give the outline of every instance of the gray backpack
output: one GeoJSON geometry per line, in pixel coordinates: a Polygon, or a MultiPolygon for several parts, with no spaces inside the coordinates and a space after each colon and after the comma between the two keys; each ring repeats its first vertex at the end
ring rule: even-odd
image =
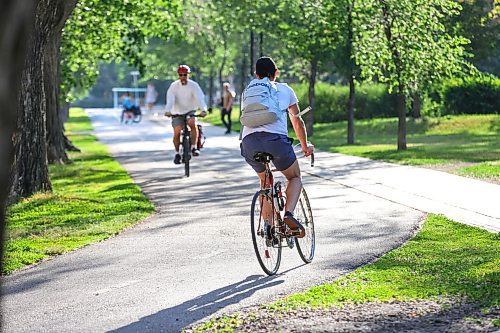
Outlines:
{"type": "Polygon", "coordinates": [[[278,91],[276,84],[267,78],[263,79],[255,79],[251,81],[242,94],[241,111],[240,121],[242,125],[249,127],[256,127],[275,122],[283,111],[279,109],[278,96],[277,97],[278,91]]]}

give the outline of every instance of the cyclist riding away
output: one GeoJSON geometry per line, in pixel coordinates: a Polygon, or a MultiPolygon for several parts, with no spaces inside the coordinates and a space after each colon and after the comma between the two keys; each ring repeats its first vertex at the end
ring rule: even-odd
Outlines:
{"type": "MultiPolygon", "coordinates": [[[[204,95],[199,85],[194,81],[189,79],[190,69],[188,65],[180,65],[177,70],[179,79],[173,82],[167,90],[166,105],[166,111],[165,115],[188,114],[193,113],[198,109],[202,109],[202,116],[206,116],[207,107],[204,95]]],[[[181,157],[179,153],[180,145],[180,137],[181,131],[184,125],[184,117],[176,117],[172,119],[172,126],[174,131],[173,140],[176,153],[174,159],[175,164],[181,164],[181,157]]],[[[195,118],[189,118],[187,121],[190,128],[191,142],[191,151],[193,156],[199,156],[199,151],[197,148],[198,133],[195,118]]]]}
{"type": "MultiPolygon", "coordinates": [[[[265,183],[265,167],[263,163],[256,162],[254,157],[257,152],[264,152],[273,155],[273,163],[277,170],[282,172],[288,183],[286,190],[286,200],[284,221],[293,233],[297,234],[298,239],[305,236],[305,229],[293,216],[293,212],[299,199],[302,188],[302,183],[299,164],[292,146],[292,139],[288,137],[287,122],[287,113],[288,113],[293,127],[305,156],[310,156],[314,151],[314,147],[307,144],[307,134],[304,122],[299,114],[298,100],[294,91],[288,85],[274,81],[279,73],[274,61],[269,57],[260,57],[256,63],[256,79],[252,80],[248,87],[254,85],[269,86],[277,91],[276,97],[280,111],[276,121],[271,123],[253,127],[243,126],[242,133],[241,154],[249,165],[255,170],[260,178],[262,187],[271,186],[265,183]]],[[[271,207],[264,201],[263,214],[264,218],[271,214],[271,207]]]]}

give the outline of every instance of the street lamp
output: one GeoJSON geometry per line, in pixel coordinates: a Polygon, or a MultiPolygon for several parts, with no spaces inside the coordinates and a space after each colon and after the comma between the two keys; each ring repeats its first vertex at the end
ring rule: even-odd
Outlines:
{"type": "Polygon", "coordinates": [[[134,96],[134,98],[137,104],[139,103],[138,100],[138,93],[137,88],[138,90],[137,78],[140,74],[140,72],[138,71],[133,71],[129,73],[133,76],[134,85],[135,89],[134,96]]]}

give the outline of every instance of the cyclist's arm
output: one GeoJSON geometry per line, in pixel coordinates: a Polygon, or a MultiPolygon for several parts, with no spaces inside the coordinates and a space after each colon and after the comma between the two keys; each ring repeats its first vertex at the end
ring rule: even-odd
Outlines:
{"type": "Polygon", "coordinates": [[[207,111],[207,106],[205,102],[205,97],[199,85],[197,83],[194,85],[195,95],[197,100],[200,108],[203,111],[207,111]]]}
{"type": "Polygon", "coordinates": [[[172,109],[175,103],[175,94],[171,85],[167,91],[166,98],[166,104],[165,111],[171,113],[172,111],[172,109]]]}
{"type": "Polygon", "coordinates": [[[307,140],[307,133],[306,129],[305,124],[301,116],[298,115],[300,111],[299,107],[297,103],[296,103],[288,107],[288,111],[290,114],[290,120],[298,139],[300,142],[303,153],[304,152],[305,156],[309,156],[313,151],[313,149],[308,147],[307,140]]]}

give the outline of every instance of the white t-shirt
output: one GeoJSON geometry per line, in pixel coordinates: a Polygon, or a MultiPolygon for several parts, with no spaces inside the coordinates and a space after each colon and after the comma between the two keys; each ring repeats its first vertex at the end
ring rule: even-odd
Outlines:
{"type": "Polygon", "coordinates": [[[155,87],[152,85],[148,85],[147,88],[146,92],[145,101],[147,103],[151,103],[151,104],[155,103],[157,97],[157,93],[155,87]]]}
{"type": "Polygon", "coordinates": [[[188,78],[186,86],[181,84],[180,80],[177,80],[172,83],[167,91],[166,102],[166,111],[175,114],[185,114],[199,108],[204,111],[206,111],[207,107],[203,93],[199,85],[195,82],[189,79],[188,78]]]}
{"type": "Polygon", "coordinates": [[[294,90],[285,83],[280,83],[276,82],[278,93],[277,95],[280,109],[284,111],[277,120],[273,123],[251,128],[243,125],[242,139],[246,136],[252,133],[259,132],[278,133],[276,134],[288,135],[287,122],[288,107],[297,103],[298,103],[298,100],[294,90]]]}

